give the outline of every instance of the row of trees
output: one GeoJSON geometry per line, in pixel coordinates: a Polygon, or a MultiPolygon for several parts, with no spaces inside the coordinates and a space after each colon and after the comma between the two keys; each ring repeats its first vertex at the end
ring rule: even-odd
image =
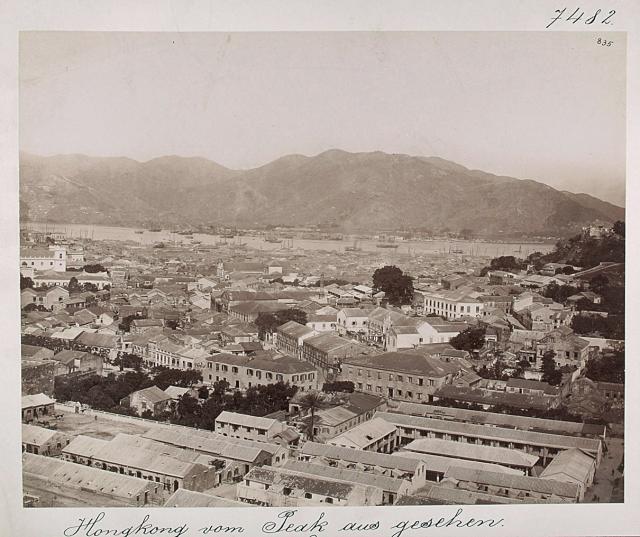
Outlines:
{"type": "MultiPolygon", "coordinates": [[[[196,397],[186,394],[179,398],[177,405],[156,417],[147,412],[142,417],[213,430],[216,417],[225,410],[257,416],[262,416],[276,411],[287,410],[289,401],[297,391],[297,387],[279,382],[275,384],[252,386],[244,392],[237,391],[229,392],[229,384],[225,381],[219,381],[214,384],[211,390],[201,386],[196,397]]],[[[169,386],[192,387],[202,380],[201,373],[193,371],[185,371],[164,368],[156,371],[151,375],[140,372],[128,372],[118,375],[101,376],[61,377],[56,378],[54,392],[56,399],[60,401],[76,401],[96,409],[115,413],[133,415],[133,410],[120,402],[134,392],[155,385],[164,390],[169,386]]]]}
{"type": "MultiPolygon", "coordinates": [[[[163,417],[174,423],[211,430],[215,428],[215,420],[220,413],[226,410],[256,416],[263,416],[278,411],[287,410],[289,401],[297,391],[297,387],[280,382],[273,384],[253,386],[249,388],[244,392],[236,391],[229,393],[229,384],[225,381],[218,381],[213,386],[211,391],[206,393],[208,397],[203,401],[186,394],[180,397],[175,414],[163,417]]],[[[205,391],[201,390],[199,395],[205,395],[205,391]]]]}
{"type": "Polygon", "coordinates": [[[621,383],[625,383],[625,355],[624,351],[616,351],[616,352],[597,358],[588,359],[585,369],[585,376],[595,381],[621,383]]]}
{"type": "Polygon", "coordinates": [[[603,337],[607,339],[612,339],[623,340],[625,336],[625,319],[624,315],[608,315],[606,318],[599,315],[575,315],[571,321],[571,327],[576,334],[586,336],[603,337]]]}

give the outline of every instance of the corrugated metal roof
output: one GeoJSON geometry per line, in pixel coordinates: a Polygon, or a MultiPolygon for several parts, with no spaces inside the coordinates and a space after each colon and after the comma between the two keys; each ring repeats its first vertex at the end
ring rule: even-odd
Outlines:
{"type": "Polygon", "coordinates": [[[446,433],[471,435],[475,437],[513,442],[518,443],[551,447],[564,449],[575,448],[585,449],[589,451],[597,451],[600,447],[600,441],[596,439],[563,436],[559,435],[497,427],[488,427],[480,425],[398,414],[377,412],[375,416],[384,419],[401,427],[408,426],[446,433]]]}
{"type": "Polygon", "coordinates": [[[513,449],[480,445],[463,442],[429,438],[415,440],[408,444],[404,449],[416,452],[442,455],[442,456],[474,460],[485,462],[531,468],[538,462],[539,458],[538,456],[526,453],[513,449]]]}

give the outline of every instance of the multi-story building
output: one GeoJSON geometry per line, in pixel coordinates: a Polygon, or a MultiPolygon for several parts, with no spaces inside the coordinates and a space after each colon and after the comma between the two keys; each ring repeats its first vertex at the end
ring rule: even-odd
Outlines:
{"type": "Polygon", "coordinates": [[[327,440],[327,444],[350,448],[383,453],[392,453],[399,446],[399,438],[397,434],[397,430],[395,426],[378,418],[366,421],[343,433],[331,439],[327,440]]]}
{"type": "Polygon", "coordinates": [[[262,353],[254,356],[245,356],[226,353],[220,353],[205,357],[200,368],[203,378],[203,382],[211,385],[218,381],[227,381],[232,389],[243,390],[253,386],[264,385],[282,382],[297,386],[300,392],[315,390],[318,385],[318,375],[314,366],[308,363],[286,355],[262,353]]]}
{"type": "Polygon", "coordinates": [[[434,314],[450,320],[467,316],[474,317],[480,317],[484,308],[484,303],[478,298],[480,295],[471,291],[467,288],[460,288],[452,291],[442,290],[416,290],[415,294],[420,312],[425,315],[434,314]]]}
{"type": "Polygon", "coordinates": [[[382,505],[383,501],[382,489],[374,486],[343,482],[275,467],[266,466],[252,469],[237,486],[237,496],[239,500],[256,505],[276,507],[333,506],[365,506],[382,505]]]}
{"type": "Polygon", "coordinates": [[[21,249],[20,254],[20,264],[21,274],[32,277],[35,271],[46,271],[65,272],[67,269],[67,254],[66,247],[54,246],[53,245],[49,248],[45,248],[41,247],[37,248],[21,249]]]}
{"type": "Polygon", "coordinates": [[[65,302],[69,297],[69,291],[58,285],[45,290],[26,288],[21,291],[21,307],[23,308],[30,304],[33,304],[37,306],[42,306],[49,310],[62,310],[66,308],[66,304],[65,302]]]}
{"type": "Polygon", "coordinates": [[[340,365],[344,359],[369,352],[367,347],[357,342],[329,333],[325,333],[314,336],[305,339],[303,343],[302,358],[327,374],[338,374],[340,370],[340,365]]]}
{"type": "Polygon", "coordinates": [[[461,373],[461,368],[456,362],[448,362],[435,357],[415,352],[389,352],[378,355],[344,359],[342,368],[341,379],[353,382],[356,390],[386,397],[393,399],[428,402],[433,394],[441,387],[451,383],[461,373]]]}
{"type": "Polygon", "coordinates": [[[369,314],[371,310],[367,310],[359,308],[342,308],[337,315],[337,330],[340,335],[355,334],[366,334],[368,322],[369,314]]]}
{"type": "Polygon", "coordinates": [[[230,437],[261,442],[280,442],[285,432],[288,428],[284,423],[272,418],[260,417],[242,414],[234,412],[224,411],[218,415],[215,421],[215,431],[220,434],[230,437]]]}
{"type": "Polygon", "coordinates": [[[304,340],[317,334],[317,332],[307,326],[298,323],[294,321],[290,321],[276,328],[276,336],[275,341],[278,351],[301,360],[304,340]]]}
{"type": "Polygon", "coordinates": [[[418,324],[418,320],[407,316],[395,311],[380,307],[378,307],[369,312],[367,323],[367,338],[370,343],[376,344],[381,346],[385,346],[388,332],[392,327],[414,327],[418,324]]]}

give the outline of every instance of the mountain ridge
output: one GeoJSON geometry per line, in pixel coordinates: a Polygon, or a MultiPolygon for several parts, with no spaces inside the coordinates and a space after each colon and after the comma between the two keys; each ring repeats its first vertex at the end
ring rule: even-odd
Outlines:
{"type": "Polygon", "coordinates": [[[315,225],[348,231],[419,228],[434,231],[472,230],[478,236],[511,233],[565,235],[592,221],[612,222],[624,218],[624,209],[587,194],[564,192],[530,179],[523,180],[470,169],[442,158],[371,152],[350,153],[339,149],[331,149],[314,156],[286,155],[256,168],[234,170],[202,157],[162,156],[142,162],[126,157],[93,157],[85,155],[59,155],[43,157],[25,152],[20,152],[20,182],[21,218],[35,221],[136,226],[151,225],[175,226],[208,224],[247,227],[315,225]]]}

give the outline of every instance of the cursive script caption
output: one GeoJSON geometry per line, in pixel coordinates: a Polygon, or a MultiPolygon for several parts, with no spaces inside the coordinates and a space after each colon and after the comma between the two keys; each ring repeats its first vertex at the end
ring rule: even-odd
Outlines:
{"type": "Polygon", "coordinates": [[[166,525],[154,523],[151,514],[145,514],[139,523],[126,526],[118,525],[117,515],[108,516],[104,511],[94,516],[78,518],[76,522],[65,528],[62,533],[63,537],[125,537],[158,535],[175,537],[205,535],[233,535],[294,536],[315,537],[335,535],[366,535],[369,531],[374,536],[399,537],[408,537],[422,535],[425,529],[454,528],[477,528],[490,529],[504,526],[504,518],[473,518],[466,516],[462,507],[446,515],[416,520],[401,520],[384,523],[378,520],[363,521],[334,521],[324,512],[312,516],[295,509],[281,511],[271,519],[253,526],[249,522],[245,525],[230,525],[214,523],[191,525],[188,520],[166,525]]]}

